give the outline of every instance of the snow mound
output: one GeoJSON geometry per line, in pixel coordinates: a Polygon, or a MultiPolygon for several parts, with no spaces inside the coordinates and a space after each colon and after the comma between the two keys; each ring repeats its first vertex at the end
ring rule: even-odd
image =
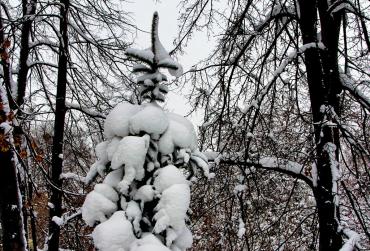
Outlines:
{"type": "Polygon", "coordinates": [[[112,169],[116,169],[120,168],[124,165],[124,175],[122,181],[118,185],[121,193],[126,194],[129,186],[133,180],[141,180],[144,176],[145,171],[143,166],[145,162],[145,158],[149,145],[150,136],[145,134],[143,137],[132,136],[128,136],[122,139],[119,144],[115,153],[112,158],[111,167],[112,169]]]}
{"type": "Polygon", "coordinates": [[[190,189],[188,185],[184,184],[175,184],[163,191],[161,198],[157,205],[156,210],[157,212],[154,217],[156,221],[154,228],[154,233],[160,233],[166,229],[167,227],[171,227],[175,230],[181,230],[185,225],[185,221],[186,213],[188,209],[190,202],[190,189]]]}
{"type": "Polygon", "coordinates": [[[174,152],[175,148],[187,148],[193,151],[197,149],[197,140],[195,131],[193,126],[190,121],[182,116],[172,113],[168,113],[169,123],[168,129],[166,131],[159,140],[158,144],[160,152],[165,155],[170,154],[174,152]]]}
{"type": "Polygon", "coordinates": [[[154,197],[154,191],[152,185],[143,185],[137,190],[134,196],[134,200],[139,200],[145,203],[146,202],[152,201],[154,197]]]}
{"type": "Polygon", "coordinates": [[[112,171],[108,174],[107,175],[103,181],[103,184],[106,184],[118,190],[118,183],[122,180],[123,174],[123,168],[120,168],[112,171]]]}
{"type": "Polygon", "coordinates": [[[130,250],[133,251],[171,251],[171,250],[167,248],[167,247],[162,244],[163,245],[148,244],[144,244],[144,245],[136,247],[130,250]]]}
{"type": "Polygon", "coordinates": [[[185,177],[183,173],[176,167],[172,165],[169,165],[162,168],[157,172],[157,176],[154,181],[154,186],[156,190],[157,191],[161,193],[165,190],[173,185],[178,184],[188,184],[188,182],[185,177]]]}
{"type": "Polygon", "coordinates": [[[97,157],[99,161],[103,163],[107,163],[108,161],[107,151],[106,150],[109,142],[105,141],[104,141],[96,145],[95,152],[97,157]]]}
{"type": "Polygon", "coordinates": [[[139,112],[130,119],[130,133],[137,136],[140,132],[144,132],[153,135],[152,138],[159,138],[159,135],[163,134],[163,133],[167,128],[169,123],[166,115],[161,108],[153,104],[148,104],[139,112]]]}
{"type": "Polygon", "coordinates": [[[110,186],[106,184],[96,184],[94,188],[94,191],[103,195],[107,198],[113,202],[117,202],[119,198],[117,192],[110,186]]]}
{"type": "Polygon", "coordinates": [[[177,250],[184,251],[189,248],[191,248],[193,241],[193,237],[191,231],[187,228],[189,227],[184,226],[184,227],[180,233],[178,235],[171,246],[171,250],[177,250]]]}
{"type": "Polygon", "coordinates": [[[106,166],[109,161],[109,157],[107,149],[109,148],[110,142],[108,141],[103,141],[96,146],[95,151],[96,155],[98,159],[90,168],[90,169],[85,178],[85,183],[87,184],[91,183],[94,178],[99,174],[99,175],[103,176],[106,169],[106,166]]]}
{"type": "Polygon", "coordinates": [[[150,139],[148,135],[144,135],[143,137],[133,136],[128,136],[124,138],[120,141],[114,154],[112,159],[111,168],[114,170],[119,168],[123,165],[128,166],[138,167],[143,165],[145,161],[145,157],[147,150],[149,146],[149,139],[150,139]]]}
{"type": "Polygon", "coordinates": [[[111,216],[117,209],[116,201],[118,200],[118,196],[114,189],[105,184],[99,184],[95,186],[94,190],[90,192],[87,196],[82,207],[82,218],[89,226],[93,226],[97,222],[105,222],[109,216],[111,216]]]}
{"type": "Polygon", "coordinates": [[[142,234],[142,238],[138,239],[133,243],[131,247],[131,251],[135,251],[138,247],[146,245],[152,245],[163,246],[162,242],[154,235],[151,233],[146,233],[146,232],[142,234]]]}
{"type": "Polygon", "coordinates": [[[151,233],[143,233],[141,239],[137,239],[132,245],[130,251],[172,251],[169,249],[165,246],[162,243],[156,236],[151,233]]]}
{"type": "Polygon", "coordinates": [[[131,243],[135,241],[136,238],[132,230],[132,226],[130,222],[126,219],[124,211],[118,211],[113,214],[111,218],[103,223],[99,224],[92,233],[93,240],[96,247],[101,251],[122,251],[129,250],[131,243]]]}
{"type": "Polygon", "coordinates": [[[108,142],[106,150],[107,154],[108,161],[112,161],[114,153],[115,153],[119,144],[122,139],[122,137],[114,137],[108,142]]]}
{"type": "Polygon", "coordinates": [[[129,122],[130,118],[140,111],[142,108],[141,106],[128,103],[120,103],[112,109],[112,110],[107,116],[104,125],[104,133],[105,137],[109,139],[115,137],[113,136],[117,136],[124,137],[129,135],[129,122]]]}
{"type": "Polygon", "coordinates": [[[126,213],[127,218],[132,222],[134,229],[136,233],[140,233],[141,232],[140,225],[140,221],[142,217],[142,213],[140,208],[137,202],[133,201],[131,201],[127,203],[127,207],[125,211],[126,213]]]}
{"type": "Polygon", "coordinates": [[[92,182],[95,177],[96,177],[98,173],[101,175],[103,175],[106,168],[106,167],[103,163],[98,160],[94,163],[93,164],[90,168],[87,174],[86,175],[85,179],[85,183],[88,184],[92,182]]]}

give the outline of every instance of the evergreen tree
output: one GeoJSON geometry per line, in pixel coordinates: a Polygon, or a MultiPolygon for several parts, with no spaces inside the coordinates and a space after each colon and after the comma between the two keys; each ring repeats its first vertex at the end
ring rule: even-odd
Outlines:
{"type": "Polygon", "coordinates": [[[88,194],[82,208],[82,217],[88,225],[93,226],[98,223],[92,234],[95,246],[101,251],[116,250],[179,250],[184,250],[192,246],[192,235],[185,222],[190,201],[190,180],[200,168],[206,177],[210,177],[207,159],[198,149],[195,131],[191,122],[182,116],[172,113],[165,112],[158,103],[164,101],[168,89],[166,84],[167,78],[160,70],[167,69],[174,77],[182,74],[182,67],[171,58],[161,43],[158,36],[158,14],[154,12],[151,36],[151,48],[144,50],[130,49],[126,50],[127,55],[141,62],[133,67],[133,72],[142,74],[137,78],[137,83],[140,87],[141,104],[119,103],[107,116],[104,127],[104,133],[107,140],[95,146],[98,159],[92,166],[86,178],[87,183],[93,181],[98,174],[105,177],[102,183],[96,184],[93,191],[88,194]]]}

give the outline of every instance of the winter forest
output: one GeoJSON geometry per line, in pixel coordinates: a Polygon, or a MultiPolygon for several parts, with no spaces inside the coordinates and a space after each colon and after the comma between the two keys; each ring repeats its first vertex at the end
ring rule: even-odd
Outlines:
{"type": "Polygon", "coordinates": [[[130,2],[141,2],[140,11],[148,13],[149,5],[159,5],[161,1],[91,0],[0,0],[0,251],[119,251],[252,250],[257,251],[310,250],[331,251],[370,250],[370,1],[363,0],[177,0],[175,8],[157,12],[153,8],[139,23],[129,6],[130,2]],[[170,46],[161,42],[169,38],[162,32],[171,24],[177,24],[170,46]],[[146,41],[137,43],[136,37],[141,33],[146,34],[146,41]],[[161,22],[171,12],[172,21],[161,22]],[[186,66],[181,60],[186,55],[186,66]],[[178,112],[176,106],[187,112],[178,112]]]}

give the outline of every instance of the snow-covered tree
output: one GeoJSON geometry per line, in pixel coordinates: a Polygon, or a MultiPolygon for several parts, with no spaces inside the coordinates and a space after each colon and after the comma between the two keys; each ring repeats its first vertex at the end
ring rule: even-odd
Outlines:
{"type": "Polygon", "coordinates": [[[190,181],[200,168],[206,177],[210,177],[207,159],[198,149],[196,134],[192,123],[182,116],[177,114],[164,111],[158,102],[163,102],[168,89],[166,84],[167,78],[160,70],[167,69],[170,74],[177,77],[182,74],[182,67],[172,59],[161,43],[158,36],[158,14],[154,12],[151,36],[151,47],[145,50],[129,49],[125,51],[127,55],[141,62],[133,67],[133,72],[140,73],[136,83],[140,86],[140,93],[142,104],[120,103],[108,114],[104,126],[104,134],[107,139],[96,146],[96,155],[98,159],[91,167],[85,182],[90,183],[99,175],[104,177],[103,181],[95,185],[94,189],[87,195],[82,208],[82,217],[89,226],[96,226],[92,234],[95,246],[101,251],[138,250],[184,250],[192,246],[192,235],[186,224],[190,200],[190,181]]]}

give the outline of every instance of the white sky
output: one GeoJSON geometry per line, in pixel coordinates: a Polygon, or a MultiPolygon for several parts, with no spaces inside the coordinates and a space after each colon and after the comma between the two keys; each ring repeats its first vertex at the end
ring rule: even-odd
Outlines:
{"type": "MultiPolygon", "coordinates": [[[[150,31],[153,12],[158,10],[159,18],[159,36],[162,43],[167,50],[170,51],[174,48],[173,40],[177,37],[179,22],[178,23],[179,12],[178,1],[174,0],[163,0],[159,1],[151,0],[136,0],[129,3],[124,3],[126,6],[128,11],[132,13],[132,17],[135,23],[141,30],[150,31]]],[[[178,59],[179,63],[184,67],[184,72],[188,70],[195,64],[202,59],[206,58],[210,52],[213,43],[210,42],[205,33],[198,32],[193,37],[193,38],[185,49],[184,55],[179,55],[178,59]]],[[[167,95],[166,106],[168,110],[184,115],[188,113],[189,109],[187,102],[183,97],[186,94],[176,93],[172,91],[167,95]]],[[[134,47],[141,49],[148,48],[150,45],[150,33],[145,33],[137,30],[137,36],[134,42],[134,47]]],[[[194,114],[190,119],[197,125],[201,124],[200,117],[194,114]]]]}

